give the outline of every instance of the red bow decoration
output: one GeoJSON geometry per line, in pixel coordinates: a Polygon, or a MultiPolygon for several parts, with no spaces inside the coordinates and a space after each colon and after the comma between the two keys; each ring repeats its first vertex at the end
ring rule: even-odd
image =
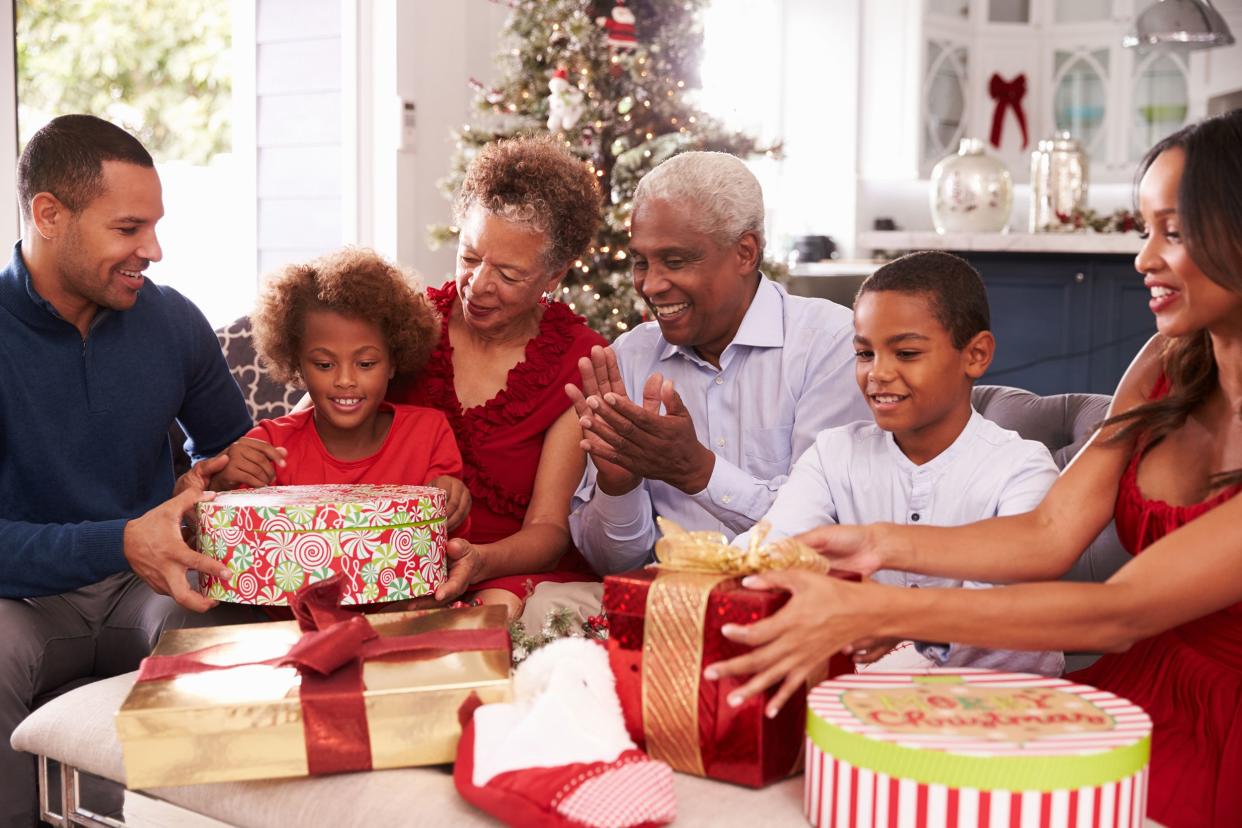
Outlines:
{"type": "Polygon", "coordinates": [[[380,636],[365,616],[339,607],[344,580],[341,574],[303,587],[295,594],[291,607],[303,634],[285,655],[264,660],[243,662],[215,660],[231,647],[227,644],[172,656],[151,656],[142,661],[137,682],[171,679],[180,676],[247,666],[295,667],[301,675],[300,693],[308,767],[310,775],[371,770],[372,760],[364,697],[363,662],[395,656],[508,648],[508,632],[503,629],[448,629],[407,636],[380,636]]]}
{"type": "Polygon", "coordinates": [[[1022,150],[1026,149],[1029,143],[1026,118],[1022,105],[1022,101],[1027,91],[1025,74],[1019,74],[1010,81],[1003,80],[1000,75],[993,73],[989,83],[989,93],[995,104],[991,129],[990,142],[995,148],[1000,148],[1003,122],[1006,108],[1012,107],[1022,131],[1022,150]]]}

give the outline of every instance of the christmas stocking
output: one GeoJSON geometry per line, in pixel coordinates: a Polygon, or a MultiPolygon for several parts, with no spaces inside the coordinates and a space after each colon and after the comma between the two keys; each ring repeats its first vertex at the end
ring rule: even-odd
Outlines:
{"type": "Polygon", "coordinates": [[[626,732],[605,648],[593,641],[573,638],[558,640],[536,651],[519,666],[514,678],[514,702],[480,706],[476,698],[464,704],[461,712],[463,731],[453,775],[457,789],[466,800],[514,828],[570,827],[603,828],[633,828],[663,825],[675,819],[676,811],[671,768],[638,750],[626,732]]]}

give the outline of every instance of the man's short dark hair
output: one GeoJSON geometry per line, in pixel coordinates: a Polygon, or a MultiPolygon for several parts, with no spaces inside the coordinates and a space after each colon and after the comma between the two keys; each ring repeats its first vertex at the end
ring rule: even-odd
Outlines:
{"type": "Polygon", "coordinates": [[[954,347],[960,350],[977,334],[990,329],[990,313],[985,287],[979,274],[966,260],[952,254],[936,251],[925,251],[907,254],[879,268],[861,284],[855,299],[855,303],[866,293],[884,291],[925,295],[937,320],[950,334],[954,347]]]}
{"type": "Polygon", "coordinates": [[[23,216],[30,221],[33,197],[41,192],[51,193],[71,211],[79,212],[103,192],[103,161],[121,161],[150,168],[155,165],[152,157],[137,139],[119,127],[92,115],[72,114],[57,117],[36,132],[27,144],[18,162],[18,190],[23,216]]]}

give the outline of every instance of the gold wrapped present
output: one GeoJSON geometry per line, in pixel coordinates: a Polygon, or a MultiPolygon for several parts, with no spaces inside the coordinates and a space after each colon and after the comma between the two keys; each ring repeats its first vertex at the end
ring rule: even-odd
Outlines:
{"type": "Polygon", "coordinates": [[[460,732],[457,710],[472,692],[485,703],[503,701],[509,697],[510,661],[505,610],[497,605],[462,609],[342,616],[339,609],[318,631],[303,632],[295,621],[171,631],[164,634],[116,718],[129,788],[143,788],[213,782],[303,776],[315,773],[435,764],[453,761],[460,732]],[[338,633],[345,638],[336,649],[346,655],[324,666],[322,640],[338,633]],[[286,666],[300,651],[307,654],[296,666],[286,666]],[[349,670],[354,670],[356,689],[349,688],[349,670]],[[321,688],[310,699],[309,686],[321,688]]]}

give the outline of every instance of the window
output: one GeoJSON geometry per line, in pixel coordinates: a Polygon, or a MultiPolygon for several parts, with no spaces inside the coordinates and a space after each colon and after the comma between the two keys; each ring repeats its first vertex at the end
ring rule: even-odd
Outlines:
{"type": "MultiPolygon", "coordinates": [[[[232,105],[238,66],[247,64],[234,58],[233,0],[130,0],[126,2],[66,3],[55,0],[15,0],[15,39],[17,71],[17,130],[19,147],[53,116],[73,112],[88,112],[122,126],[140,139],[154,157],[162,181],[165,216],[158,227],[164,258],[148,269],[149,278],[180,290],[201,308],[213,326],[220,326],[249,311],[257,288],[254,234],[253,152],[235,152],[235,142],[251,133],[254,126],[238,122],[233,113],[246,110],[232,105]]],[[[253,84],[242,76],[243,89],[253,84]]]]}

